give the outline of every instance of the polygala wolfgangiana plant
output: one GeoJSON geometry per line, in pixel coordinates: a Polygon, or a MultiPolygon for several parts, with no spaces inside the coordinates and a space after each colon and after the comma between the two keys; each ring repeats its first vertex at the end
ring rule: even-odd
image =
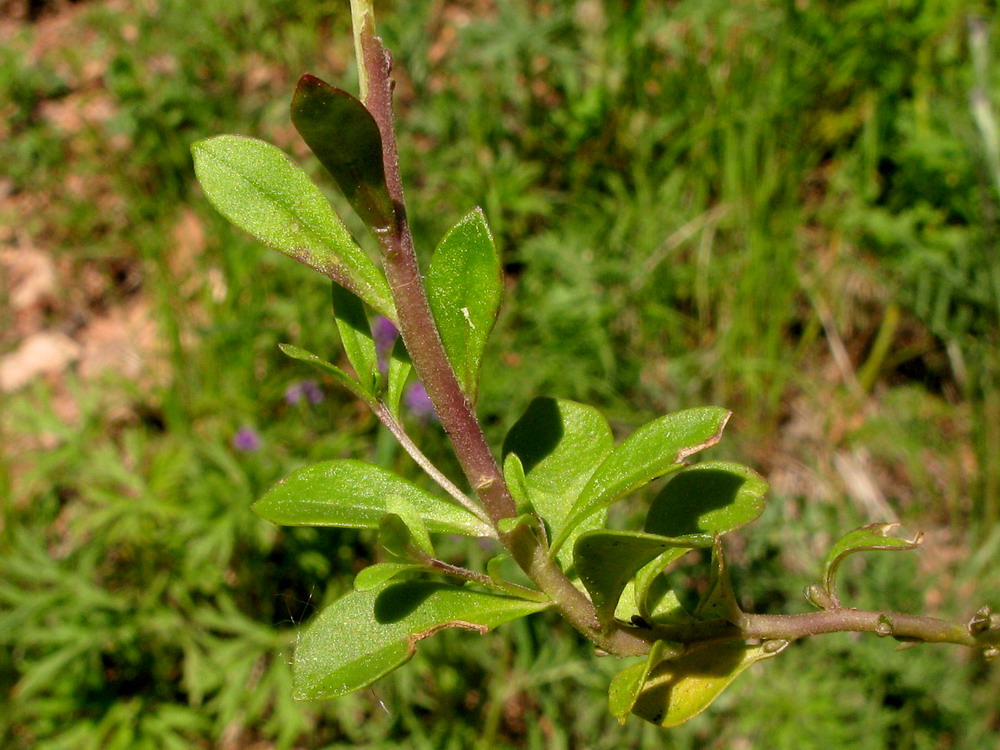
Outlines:
{"type": "Polygon", "coordinates": [[[284,344],[283,352],[322,370],[366,404],[443,491],[432,495],[390,471],[355,460],[330,460],[293,472],[252,506],[261,517],[279,524],[377,529],[387,560],[361,571],[351,591],[319,614],[300,637],[294,657],[294,693],[299,699],[330,699],[365,687],[410,660],[419,641],[451,626],[484,632],[511,620],[546,610],[555,610],[607,656],[636,658],[610,684],[610,711],[623,723],[630,713],[665,727],[678,725],[705,709],[737,675],[752,664],[778,655],[796,638],[837,631],[870,632],[906,643],[947,642],[978,648],[991,657],[1000,652],[1000,616],[984,606],[965,625],[897,612],[858,610],[842,605],[836,589],[836,570],[848,555],[871,550],[912,550],[921,540],[895,537],[892,523],[866,525],[841,537],[827,554],[819,581],[805,591],[816,612],[796,615],[756,615],[742,611],[730,583],[722,537],[759,517],[768,485],[752,469],[713,459],[689,465],[688,458],[718,443],[731,413],[720,407],[698,407],[657,418],[616,445],[606,419],[591,406],[554,398],[536,398],[505,438],[498,461],[486,441],[475,411],[481,359],[499,308],[503,289],[501,265],[484,213],[474,208],[440,240],[425,276],[419,269],[406,217],[393,128],[391,59],[376,35],[371,0],[351,0],[361,99],[304,74],[290,106],[292,122],[379,243],[381,268],[357,245],[318,188],[278,148],[255,139],[226,135],[199,141],[192,147],[197,176],[212,205],[244,231],[332,279],[335,320],[353,375],[301,348],[284,344]],[[462,490],[431,463],[403,427],[400,400],[412,371],[419,377],[454,448],[471,492],[462,490]],[[685,610],[664,573],[667,566],[696,548],[711,551],[710,582],[693,612],[685,610]],[[479,572],[448,564],[435,557],[434,534],[494,538],[507,550],[479,572]],[[661,476],[666,481],[650,505],[641,531],[618,531],[605,528],[608,506],[661,476]],[[385,316],[402,334],[382,370],[369,315],[385,316]],[[531,583],[511,581],[503,563],[510,558],[531,583]]]}

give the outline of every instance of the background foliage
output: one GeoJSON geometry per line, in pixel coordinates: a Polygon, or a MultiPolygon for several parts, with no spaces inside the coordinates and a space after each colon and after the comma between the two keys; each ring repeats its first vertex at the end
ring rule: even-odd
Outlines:
{"type": "MultiPolygon", "coordinates": [[[[5,275],[0,305],[0,745],[14,748],[367,747],[743,747],[971,748],[995,745],[1000,730],[1000,674],[956,649],[922,647],[899,655],[885,642],[834,635],[799,645],[738,682],[709,713],[668,734],[636,722],[619,729],[606,709],[604,691],[617,666],[598,659],[551,616],[529,618],[484,639],[450,631],[425,641],[415,662],[364,693],[321,705],[291,702],[287,660],[301,622],[346,588],[372,552],[366,533],[275,528],[251,516],[250,502],[287,471],[327,457],[357,457],[408,471],[408,463],[365,412],[332,388],[318,401],[305,368],[278,353],[282,340],[331,355],[338,350],[325,286],[317,276],[244,238],[211,210],[195,186],[187,149],[194,139],[228,131],[266,138],[300,159],[358,228],[290,126],[287,108],[294,82],[305,69],[352,89],[348,4],[260,0],[33,2],[0,4],[0,267],[5,275]]],[[[963,618],[985,602],[1000,608],[1000,303],[997,49],[995,4],[962,0],[696,0],[670,2],[439,0],[384,4],[381,31],[397,59],[401,157],[417,244],[424,253],[474,204],[485,208],[508,271],[507,299],[486,359],[480,409],[495,445],[535,394],[594,401],[621,433],[664,411],[713,402],[737,413],[715,457],[738,457],[766,474],[774,487],[770,508],[734,551],[744,604],[763,612],[805,611],[801,587],[814,579],[829,536],[861,523],[898,518],[929,533],[922,553],[905,561],[874,556],[850,570],[852,602],[963,618]]],[[[423,432],[426,451],[449,466],[441,433],[430,423],[423,432]]],[[[676,571],[697,587],[705,561],[676,571]]],[[[455,544],[455,561],[482,554],[455,544]]]]}

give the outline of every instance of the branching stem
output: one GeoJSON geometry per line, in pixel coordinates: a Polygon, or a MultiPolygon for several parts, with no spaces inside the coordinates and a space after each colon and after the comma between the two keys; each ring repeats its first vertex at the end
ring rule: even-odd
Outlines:
{"type": "Polygon", "coordinates": [[[492,529],[494,538],[496,532],[492,528],[492,521],[482,508],[464,493],[428,459],[396,420],[385,405],[380,402],[375,402],[372,406],[375,415],[396,439],[409,456],[446,492],[461,505],[482,520],[492,529]]]}
{"type": "MultiPolygon", "coordinates": [[[[449,362],[429,306],[406,217],[397,153],[392,104],[391,58],[376,35],[370,0],[352,0],[355,39],[358,55],[362,99],[380,128],[387,185],[395,208],[395,225],[377,235],[383,252],[384,269],[395,300],[403,342],[452,443],[463,470],[483,508],[478,507],[427,460],[383,406],[375,411],[415,461],[456,500],[492,526],[514,559],[566,619],[602,651],[620,656],[636,656],[648,653],[652,643],[660,639],[685,643],[743,640],[794,640],[829,632],[868,632],[909,641],[953,643],[996,651],[1000,646],[1000,630],[994,627],[975,633],[968,627],[932,618],[898,613],[835,608],[799,615],[765,615],[741,614],[736,623],[721,619],[642,627],[616,623],[602,631],[592,601],[569,580],[527,523],[501,534],[497,528],[500,520],[516,516],[516,505],[484,436],[473,405],[463,392],[449,362]]],[[[437,569],[486,585],[494,583],[484,575],[435,561],[437,569]]]]}

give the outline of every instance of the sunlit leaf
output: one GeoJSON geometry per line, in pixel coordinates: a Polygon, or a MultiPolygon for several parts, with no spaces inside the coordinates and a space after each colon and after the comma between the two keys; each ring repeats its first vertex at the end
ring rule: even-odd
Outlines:
{"type": "Polygon", "coordinates": [[[648,562],[669,548],[688,547],[688,542],[644,533],[623,531],[595,530],[581,534],[574,545],[574,558],[577,573],[590,594],[601,623],[605,628],[610,625],[620,597],[630,579],[648,562]]]}
{"type": "Polygon", "coordinates": [[[715,407],[702,407],[669,414],[639,428],[628,438],[613,450],[596,470],[567,515],[560,534],[556,535],[552,548],[557,549],[567,541],[574,528],[582,521],[633,490],[666,473],[680,469],[685,458],[718,442],[731,412],[715,407]]]}
{"type": "Polygon", "coordinates": [[[357,375],[359,383],[371,400],[375,396],[380,378],[375,345],[370,326],[362,303],[353,293],[335,284],[332,287],[332,301],[335,319],[342,343],[349,360],[357,375]]]}
{"type": "Polygon", "coordinates": [[[646,532],[671,537],[723,534],[745,525],[758,518],[765,508],[765,496],[769,486],[757,473],[742,465],[719,461],[707,461],[686,468],[672,477],[654,499],[647,514],[644,528],[646,532]]]}
{"type": "Polygon", "coordinates": [[[465,395],[474,403],[478,391],[480,363],[490,334],[494,326],[502,297],[503,285],[500,259],[482,209],[475,208],[447,232],[432,256],[426,279],[428,300],[447,355],[465,395]]]}
{"type": "Polygon", "coordinates": [[[383,586],[390,580],[407,573],[426,570],[425,566],[419,564],[402,562],[385,562],[371,565],[361,570],[356,576],[354,582],[354,588],[358,591],[365,591],[383,586]]]}
{"type": "Polygon", "coordinates": [[[496,626],[544,609],[547,604],[478,592],[468,588],[433,582],[415,580],[383,583],[363,591],[353,591],[324,609],[302,634],[295,651],[293,667],[293,696],[301,700],[317,700],[342,696],[367,686],[411,659],[419,641],[445,628],[460,627],[483,633],[496,626]]]}
{"type": "Polygon", "coordinates": [[[196,175],[208,199],[217,210],[238,227],[275,249],[311,267],[356,293],[366,304],[392,320],[396,320],[395,308],[387,282],[382,272],[356,243],[328,201],[303,171],[278,148],[259,140],[231,135],[224,135],[198,141],[192,147],[196,175]]]}
{"type": "Polygon", "coordinates": [[[566,400],[549,398],[536,398],[506,436],[502,451],[503,455],[516,454],[520,460],[525,490],[533,507],[547,524],[552,537],[560,536],[572,543],[559,553],[559,561],[565,570],[569,570],[573,561],[572,541],[582,532],[603,527],[604,515],[598,514],[573,530],[566,530],[567,515],[596,469],[613,450],[613,438],[606,420],[598,411],[589,406],[566,400]]]}
{"type": "Polygon", "coordinates": [[[386,184],[381,136],[376,122],[363,103],[348,93],[333,87],[312,75],[301,76],[292,101],[290,118],[303,139],[334,179],[341,191],[364,222],[374,230],[385,230],[395,226],[395,211],[386,184]]]}
{"type": "Polygon", "coordinates": [[[839,606],[839,602],[835,590],[835,577],[840,564],[851,554],[868,551],[898,551],[913,550],[922,543],[922,533],[918,533],[910,540],[889,536],[889,533],[901,524],[895,523],[874,523],[853,530],[842,537],[831,547],[825,559],[823,580],[827,593],[834,603],[839,606]]]}
{"type": "Polygon", "coordinates": [[[724,642],[695,647],[678,657],[664,661],[651,670],[644,687],[632,709],[633,713],[650,722],[666,728],[678,726],[705,710],[738,675],[754,663],[775,656],[787,645],[787,641],[770,641],[757,646],[750,646],[736,642],[724,642]]]}
{"type": "Polygon", "coordinates": [[[328,526],[352,528],[377,528],[382,518],[391,511],[386,498],[395,495],[403,497],[415,508],[430,532],[456,534],[468,536],[493,536],[493,532],[486,523],[462,507],[427,493],[391,472],[371,464],[348,459],[317,463],[295,471],[272,488],[252,506],[255,513],[272,522],[285,525],[328,526]]]}

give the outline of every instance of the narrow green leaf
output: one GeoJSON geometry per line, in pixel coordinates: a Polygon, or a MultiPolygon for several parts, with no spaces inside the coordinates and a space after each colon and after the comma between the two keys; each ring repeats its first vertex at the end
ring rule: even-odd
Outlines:
{"type": "Polygon", "coordinates": [[[770,641],[757,646],[749,646],[735,642],[722,642],[694,648],[676,658],[663,661],[651,671],[644,688],[632,708],[633,713],[650,722],[665,728],[678,726],[705,710],[739,674],[756,662],[775,656],[787,645],[787,641],[770,641]]]}
{"type": "Polygon", "coordinates": [[[385,401],[390,413],[396,420],[400,422],[400,402],[405,389],[406,383],[412,369],[412,364],[401,338],[397,338],[392,348],[388,365],[388,374],[385,401]]]}
{"type": "Polygon", "coordinates": [[[596,530],[581,534],[575,543],[574,556],[576,571],[590,595],[602,626],[606,628],[611,624],[619,599],[627,583],[644,565],[667,549],[676,547],[691,548],[687,540],[677,540],[639,532],[596,530]]]}
{"type": "Polygon", "coordinates": [[[464,508],[429,494],[389,471],[360,461],[346,459],[317,463],[295,471],[272,488],[252,506],[255,513],[269,521],[284,525],[335,526],[349,528],[377,528],[382,518],[390,511],[386,499],[393,494],[406,498],[418,512],[429,532],[456,534],[468,536],[493,536],[487,524],[464,508]]]}
{"type": "Polygon", "coordinates": [[[764,510],[768,485],[756,472],[740,464],[718,461],[707,461],[687,468],[672,477],[654,499],[647,514],[644,527],[646,532],[671,537],[724,534],[756,520],[764,510]]]}
{"type": "Polygon", "coordinates": [[[447,355],[465,395],[474,403],[478,392],[480,363],[490,334],[494,326],[502,298],[503,284],[500,259],[484,215],[480,208],[475,208],[447,232],[432,256],[426,279],[428,300],[447,355]]]}
{"type": "Polygon", "coordinates": [[[191,146],[196,175],[208,199],[216,209],[234,224],[262,242],[318,271],[354,292],[368,305],[393,321],[397,318],[390,290],[382,272],[356,243],[325,197],[302,170],[278,148],[259,140],[231,135],[224,135],[198,141],[191,146]]]}
{"type": "Polygon", "coordinates": [[[901,524],[895,523],[873,523],[853,530],[839,539],[829,551],[825,559],[823,580],[827,593],[836,606],[840,606],[835,589],[835,577],[840,564],[851,554],[867,551],[902,551],[916,549],[922,542],[922,533],[917,533],[912,540],[889,536],[889,533],[901,524]]]}
{"type": "Polygon", "coordinates": [[[332,287],[332,302],[337,328],[348,359],[357,374],[358,382],[368,395],[368,400],[372,400],[377,393],[380,376],[375,344],[367,317],[361,299],[335,283],[332,287]]]}
{"type": "Polygon", "coordinates": [[[614,445],[610,428],[602,414],[590,406],[562,399],[536,398],[506,436],[502,450],[504,457],[514,453],[520,460],[525,489],[532,506],[549,526],[550,539],[560,535],[570,544],[558,553],[558,560],[565,570],[570,570],[573,562],[573,541],[584,531],[602,528],[604,521],[604,514],[596,514],[584,524],[567,529],[567,515],[596,469],[612,452],[614,445]]]}
{"type": "Polygon", "coordinates": [[[724,409],[713,407],[701,407],[687,410],[664,416],[639,428],[608,455],[594,473],[569,512],[560,534],[556,535],[552,549],[557,549],[568,540],[570,534],[579,523],[633,490],[666,473],[680,469],[685,458],[718,442],[731,413],[724,409]]]}
{"type": "Polygon", "coordinates": [[[508,453],[503,460],[503,471],[505,481],[520,513],[533,511],[530,499],[523,465],[516,453],[508,453]]]}
{"type": "Polygon", "coordinates": [[[374,230],[383,231],[395,227],[395,210],[386,184],[381,136],[374,118],[361,101],[344,91],[333,87],[312,75],[306,74],[300,78],[291,106],[291,119],[299,133],[334,179],[341,191],[364,222],[374,230]]]}
{"type": "Polygon", "coordinates": [[[360,399],[372,403],[371,397],[355,379],[339,368],[315,354],[296,346],[288,344],[278,344],[283,353],[292,358],[312,365],[323,372],[333,377],[338,383],[360,399]]]}
{"type": "Polygon", "coordinates": [[[715,619],[722,619],[735,624],[739,622],[741,611],[734,593],[729,574],[723,546],[720,537],[716,537],[713,545],[709,585],[694,612],[695,617],[702,620],[715,619]]]}
{"type": "Polygon", "coordinates": [[[426,581],[387,582],[367,590],[351,592],[325,609],[310,624],[302,635],[295,651],[293,670],[293,696],[300,700],[318,700],[342,696],[369,685],[406,662],[413,656],[419,641],[445,628],[460,627],[484,633],[496,626],[544,609],[546,604],[478,592],[467,588],[426,581]]]}
{"type": "Polygon", "coordinates": [[[396,562],[385,562],[368,566],[357,574],[354,581],[354,589],[358,591],[365,591],[380,587],[400,575],[407,573],[426,570],[425,566],[420,564],[396,562]]]}

